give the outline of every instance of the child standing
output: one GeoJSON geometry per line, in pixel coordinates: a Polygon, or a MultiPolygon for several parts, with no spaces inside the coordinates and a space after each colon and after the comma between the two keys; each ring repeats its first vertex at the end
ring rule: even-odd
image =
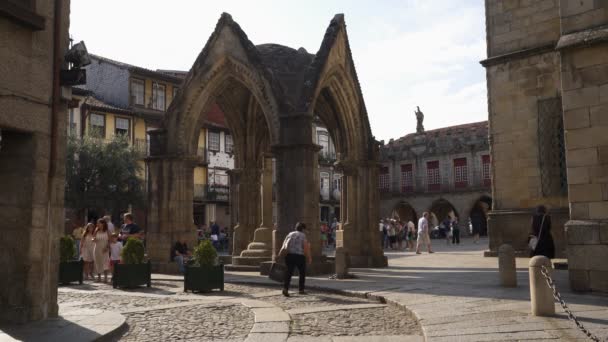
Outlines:
{"type": "Polygon", "coordinates": [[[119,241],[118,240],[118,236],[115,232],[111,235],[110,250],[110,263],[112,276],[114,276],[114,266],[119,263],[120,263],[121,257],[121,252],[123,247],[121,242],[119,241]]]}

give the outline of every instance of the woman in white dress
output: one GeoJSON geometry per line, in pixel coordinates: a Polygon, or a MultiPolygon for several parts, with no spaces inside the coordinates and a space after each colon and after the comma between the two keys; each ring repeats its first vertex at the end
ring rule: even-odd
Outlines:
{"type": "Polygon", "coordinates": [[[103,219],[99,219],[97,222],[97,226],[94,235],[95,248],[94,249],[94,264],[95,272],[98,276],[97,280],[101,282],[101,273],[105,274],[104,275],[104,282],[108,282],[107,281],[108,272],[110,267],[109,248],[110,234],[108,228],[107,222],[103,219]]]}
{"type": "Polygon", "coordinates": [[[88,223],[85,228],[85,230],[80,240],[80,255],[84,263],[83,267],[84,279],[88,279],[89,277],[94,280],[93,273],[94,251],[95,244],[93,240],[95,225],[92,223],[88,223]]]}

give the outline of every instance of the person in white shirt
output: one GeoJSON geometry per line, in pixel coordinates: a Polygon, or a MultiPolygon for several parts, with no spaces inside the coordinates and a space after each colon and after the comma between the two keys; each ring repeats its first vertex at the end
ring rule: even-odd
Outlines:
{"type": "Polygon", "coordinates": [[[416,250],[416,254],[421,254],[420,249],[421,242],[426,244],[428,253],[433,253],[431,248],[431,244],[429,234],[429,225],[428,220],[429,214],[428,212],[424,212],[418,223],[418,234],[416,250]]]}
{"type": "Polygon", "coordinates": [[[123,247],[121,242],[117,240],[118,236],[116,233],[112,233],[114,234],[111,234],[111,241],[109,246],[110,250],[110,266],[112,275],[114,275],[114,266],[119,263],[120,263],[121,257],[121,252],[123,247]]]}
{"type": "Polygon", "coordinates": [[[115,227],[111,221],[111,217],[110,215],[106,215],[103,217],[105,221],[106,221],[108,226],[108,230],[110,234],[113,234],[115,230],[115,227]]]}

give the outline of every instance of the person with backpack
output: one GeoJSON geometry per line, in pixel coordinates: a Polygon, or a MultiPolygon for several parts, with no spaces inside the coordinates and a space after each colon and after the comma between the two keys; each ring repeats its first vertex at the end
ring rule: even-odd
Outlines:
{"type": "Polygon", "coordinates": [[[531,228],[529,239],[529,244],[531,251],[531,257],[539,255],[542,255],[550,259],[555,258],[555,247],[551,232],[551,218],[548,214],[545,206],[541,205],[536,208],[536,211],[532,217],[531,228]]]}

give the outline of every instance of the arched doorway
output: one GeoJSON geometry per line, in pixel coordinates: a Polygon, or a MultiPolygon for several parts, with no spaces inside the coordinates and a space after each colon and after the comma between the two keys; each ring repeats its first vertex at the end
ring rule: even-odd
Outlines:
{"type": "Polygon", "coordinates": [[[409,203],[405,202],[398,202],[394,209],[393,208],[392,217],[397,220],[407,223],[408,221],[412,221],[413,223],[417,224],[418,218],[417,214],[413,207],[409,203]]]}
{"type": "Polygon", "coordinates": [[[481,236],[487,236],[487,217],[488,213],[492,206],[492,200],[490,196],[486,195],[481,197],[473,204],[469,214],[470,220],[472,226],[473,234],[477,233],[481,236]]]}
{"type": "Polygon", "coordinates": [[[431,218],[431,223],[435,226],[439,225],[447,219],[450,218],[455,218],[459,220],[459,215],[454,206],[450,202],[445,199],[441,198],[433,202],[429,211],[431,218]]]}

